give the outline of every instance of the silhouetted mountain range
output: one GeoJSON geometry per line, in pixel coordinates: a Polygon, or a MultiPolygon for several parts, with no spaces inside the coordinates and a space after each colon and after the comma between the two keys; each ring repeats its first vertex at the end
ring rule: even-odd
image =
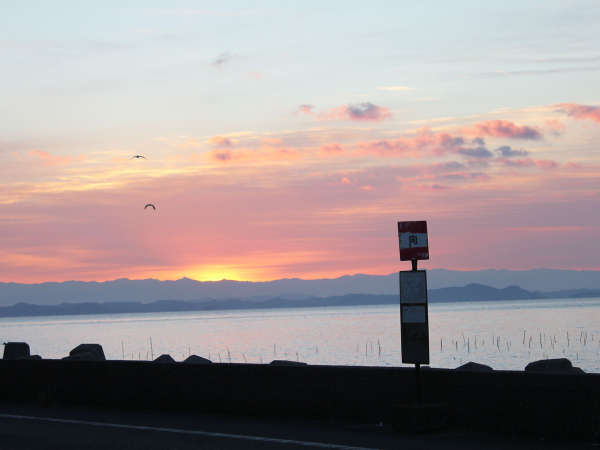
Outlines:
{"type": "MultiPolygon", "coordinates": [[[[12,283],[0,283],[0,306],[24,302],[42,305],[55,305],[66,302],[153,302],[165,299],[195,301],[199,299],[228,299],[235,298],[256,301],[262,301],[277,297],[289,299],[302,299],[310,297],[323,297],[342,296],[350,294],[393,295],[398,294],[398,276],[396,272],[388,275],[348,275],[333,279],[304,280],[300,279],[284,279],[262,282],[233,281],[229,280],[201,282],[186,278],[174,281],[162,281],[154,279],[138,280],[121,279],[102,282],[90,282],[70,281],[59,283],[24,284],[12,283]]],[[[500,289],[516,285],[530,291],[546,291],[581,289],[600,289],[600,271],[584,271],[541,269],[522,271],[499,270],[457,271],[441,269],[428,270],[428,285],[431,290],[475,283],[500,289]]]]}
{"type": "MultiPolygon", "coordinates": [[[[239,299],[181,300],[163,300],[146,303],[135,302],[63,303],[56,305],[40,305],[21,302],[11,306],[0,307],[0,317],[64,315],[165,312],[246,309],[266,309],[292,307],[312,307],[399,304],[398,295],[349,294],[341,296],[297,298],[286,298],[278,297],[257,301],[239,299]]],[[[501,289],[479,284],[470,284],[466,286],[435,289],[429,290],[428,294],[430,303],[447,302],[476,301],[521,300],[528,299],[600,297],[600,290],[582,290],[562,291],[547,293],[526,291],[517,286],[511,286],[501,289]]]]}

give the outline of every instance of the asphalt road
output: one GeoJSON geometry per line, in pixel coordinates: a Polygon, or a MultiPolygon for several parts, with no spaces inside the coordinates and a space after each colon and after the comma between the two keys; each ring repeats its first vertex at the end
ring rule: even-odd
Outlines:
{"type": "Polygon", "coordinates": [[[163,412],[106,411],[83,408],[43,408],[35,406],[11,405],[0,405],[0,449],[58,449],[62,450],[77,449],[142,449],[146,450],[161,449],[183,450],[192,449],[301,449],[312,448],[335,449],[404,449],[408,450],[443,449],[529,449],[594,449],[590,443],[565,442],[550,442],[537,439],[513,438],[487,434],[452,430],[416,435],[399,434],[385,427],[372,424],[354,425],[293,419],[238,417],[198,414],[178,414],[163,412]]]}

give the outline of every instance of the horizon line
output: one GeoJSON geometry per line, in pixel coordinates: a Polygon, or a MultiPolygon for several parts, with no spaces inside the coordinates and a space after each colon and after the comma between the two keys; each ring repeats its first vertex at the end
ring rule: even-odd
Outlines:
{"type": "MultiPolygon", "coordinates": [[[[346,277],[365,276],[378,276],[383,277],[393,275],[396,271],[384,274],[353,273],[332,277],[305,278],[297,277],[286,277],[274,279],[253,281],[251,280],[239,280],[224,278],[216,280],[199,280],[185,275],[177,279],[141,278],[136,278],[122,277],[110,279],[98,280],[83,280],[67,279],[59,281],[48,281],[26,282],[8,281],[0,280],[0,284],[40,285],[41,284],[80,283],[108,283],[118,281],[147,281],[170,282],[175,282],[183,280],[189,280],[200,283],[218,283],[222,282],[251,283],[269,283],[288,280],[310,281],[327,280],[335,280],[346,277]]],[[[600,272],[600,268],[575,268],[571,269],[540,267],[527,269],[488,268],[468,269],[452,269],[437,267],[439,268],[425,269],[429,271],[436,270],[441,270],[459,272],[503,271],[514,272],[521,272],[545,270],[551,271],[590,272],[600,272]]]]}

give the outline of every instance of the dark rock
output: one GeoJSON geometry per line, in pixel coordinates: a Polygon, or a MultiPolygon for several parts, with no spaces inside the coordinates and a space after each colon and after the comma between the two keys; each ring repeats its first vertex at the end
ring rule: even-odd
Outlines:
{"type": "Polygon", "coordinates": [[[176,361],[168,354],[163,354],[154,360],[154,362],[159,363],[175,363],[176,361]]]}
{"type": "Polygon", "coordinates": [[[482,372],[487,372],[495,370],[491,367],[487,365],[482,364],[473,362],[468,362],[456,368],[455,370],[465,371],[482,372]]]}
{"type": "Polygon", "coordinates": [[[186,364],[202,365],[206,364],[210,364],[213,362],[208,359],[195,355],[191,355],[182,362],[186,364]]]}
{"type": "Polygon", "coordinates": [[[559,358],[557,359],[548,359],[535,361],[528,364],[525,368],[525,372],[559,373],[584,373],[582,369],[573,366],[569,359],[563,358],[559,358]]]}
{"type": "Polygon", "coordinates": [[[294,361],[284,360],[273,360],[270,364],[270,365],[281,366],[305,366],[308,364],[305,362],[294,361]]]}
{"type": "Polygon", "coordinates": [[[81,344],[69,352],[69,357],[64,358],[62,359],[83,360],[106,361],[102,346],[99,344],[81,344]]]}
{"type": "Polygon", "coordinates": [[[14,360],[22,358],[28,358],[30,355],[30,349],[28,344],[23,342],[8,342],[4,344],[3,360],[14,360]]]}

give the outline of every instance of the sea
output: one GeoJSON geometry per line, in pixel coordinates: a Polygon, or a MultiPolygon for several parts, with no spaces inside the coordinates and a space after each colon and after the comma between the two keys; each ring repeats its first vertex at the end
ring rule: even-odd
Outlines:
{"type": "MultiPolygon", "coordinates": [[[[28,342],[32,353],[47,358],[63,358],[80,343],[98,343],[102,345],[107,359],[150,360],[167,353],[179,362],[193,354],[218,362],[267,364],[273,360],[288,360],[325,365],[402,366],[399,305],[371,305],[363,306],[237,310],[220,311],[31,317],[0,319],[0,342],[28,342]]],[[[587,372],[600,373],[600,298],[503,301],[476,301],[445,303],[430,303],[429,308],[430,367],[454,368],[471,361],[504,370],[522,370],[529,362],[550,358],[567,358],[576,366],[587,372]]]]}

